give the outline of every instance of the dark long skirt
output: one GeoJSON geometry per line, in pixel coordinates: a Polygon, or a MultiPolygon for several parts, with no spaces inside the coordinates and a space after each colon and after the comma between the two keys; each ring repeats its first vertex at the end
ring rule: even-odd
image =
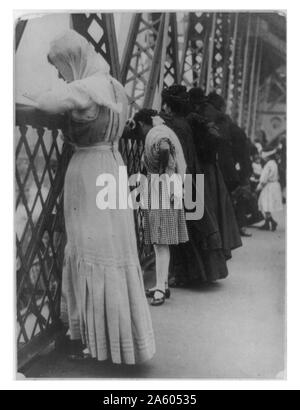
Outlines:
{"type": "Polygon", "coordinates": [[[205,177],[205,182],[210,192],[211,201],[213,205],[214,214],[216,215],[222,240],[222,247],[226,259],[230,259],[232,255],[232,250],[236,249],[242,246],[242,243],[232,201],[226,186],[218,164],[205,164],[203,165],[205,177]]]}
{"type": "MultiPolygon", "coordinates": [[[[228,272],[225,254],[223,248],[223,242],[217,218],[214,211],[214,207],[209,188],[207,183],[205,183],[204,194],[204,203],[205,207],[203,219],[195,221],[187,221],[187,225],[190,242],[171,247],[171,256],[170,273],[171,279],[180,284],[188,284],[195,280],[200,280],[204,282],[211,282],[228,277],[228,272]]],[[[187,173],[194,175],[203,173],[198,160],[193,138],[192,131],[187,121],[183,118],[174,118],[166,118],[167,125],[175,132],[181,142],[187,165],[187,173]]]]}

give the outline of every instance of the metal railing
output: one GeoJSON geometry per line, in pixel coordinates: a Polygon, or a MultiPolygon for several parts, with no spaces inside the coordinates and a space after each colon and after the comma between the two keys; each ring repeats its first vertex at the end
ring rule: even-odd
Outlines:
{"type": "Polygon", "coordinates": [[[60,138],[61,130],[63,126],[63,116],[52,116],[46,115],[30,107],[17,104],[16,113],[15,154],[15,207],[17,296],[17,328],[18,360],[19,366],[26,362],[33,354],[30,348],[32,341],[37,346],[42,344],[37,341],[47,333],[47,338],[56,331],[59,325],[61,284],[61,277],[65,239],[62,204],[64,176],[69,159],[72,153],[70,147],[64,145],[60,138]]]}

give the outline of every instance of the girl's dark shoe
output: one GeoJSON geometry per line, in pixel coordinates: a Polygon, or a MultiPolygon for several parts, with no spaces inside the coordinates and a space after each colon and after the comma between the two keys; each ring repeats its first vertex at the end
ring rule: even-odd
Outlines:
{"type": "Polygon", "coordinates": [[[79,340],[71,340],[69,343],[69,348],[68,359],[74,361],[81,361],[85,359],[86,359],[86,357],[83,351],[84,349],[84,347],[81,341],[79,340]]]}
{"type": "Polygon", "coordinates": [[[272,220],[271,223],[271,228],[274,233],[277,229],[278,225],[278,223],[276,221],[272,220]]]}
{"type": "Polygon", "coordinates": [[[155,297],[155,294],[153,297],[151,303],[152,306],[160,306],[164,304],[166,299],[166,295],[165,292],[164,292],[160,290],[156,290],[155,293],[159,292],[160,293],[162,294],[162,297],[158,298],[155,297]]]}
{"type": "Polygon", "coordinates": [[[265,221],[265,223],[262,227],[258,228],[261,230],[270,231],[270,225],[269,221],[265,221]]]}
{"type": "MultiPolygon", "coordinates": [[[[153,298],[155,293],[158,290],[151,290],[147,289],[145,292],[147,298],[153,298]]],[[[165,290],[165,298],[168,299],[171,297],[171,292],[169,288],[165,290]]]]}

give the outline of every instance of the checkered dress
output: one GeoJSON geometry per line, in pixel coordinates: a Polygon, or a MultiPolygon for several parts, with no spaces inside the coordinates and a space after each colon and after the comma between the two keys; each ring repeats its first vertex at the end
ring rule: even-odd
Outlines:
{"type": "Polygon", "coordinates": [[[174,209],[180,206],[174,207],[174,203],[170,201],[170,196],[166,184],[160,184],[158,190],[152,189],[151,178],[151,174],[149,173],[147,178],[148,182],[148,194],[147,209],[144,210],[144,236],[146,244],[154,244],[175,245],[189,241],[186,224],[185,213],[183,203],[181,199],[181,209],[174,209]],[[152,203],[156,204],[155,209],[151,209],[152,203]]]}
{"type": "MultiPolygon", "coordinates": [[[[144,236],[146,244],[154,244],[175,245],[186,242],[189,240],[187,229],[184,209],[175,209],[171,206],[170,209],[150,209],[144,210],[144,236]]],[[[160,191],[160,196],[163,194],[161,189],[160,191]]],[[[160,204],[162,202],[160,197],[160,204]]]]}

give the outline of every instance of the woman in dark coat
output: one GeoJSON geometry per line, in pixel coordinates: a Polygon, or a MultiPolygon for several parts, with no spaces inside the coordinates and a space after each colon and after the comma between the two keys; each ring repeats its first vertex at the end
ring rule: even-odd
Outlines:
{"type": "Polygon", "coordinates": [[[250,156],[250,149],[248,139],[244,130],[235,123],[232,120],[228,115],[225,115],[226,107],[224,99],[216,93],[212,91],[207,98],[208,104],[210,111],[216,110],[214,116],[217,120],[218,127],[223,138],[218,149],[218,159],[225,182],[231,196],[235,211],[237,221],[241,236],[248,237],[252,236],[245,230],[248,223],[247,215],[250,214],[253,216],[252,220],[259,222],[257,202],[255,195],[251,194],[250,183],[250,178],[252,171],[252,166],[250,156]]]}
{"type": "Polygon", "coordinates": [[[209,192],[212,204],[213,211],[216,216],[222,240],[222,248],[225,256],[228,260],[232,255],[231,251],[242,245],[233,205],[218,162],[218,155],[220,150],[225,151],[227,150],[229,154],[227,158],[227,182],[233,186],[237,183],[233,159],[231,157],[232,153],[229,145],[220,132],[225,132],[227,125],[225,115],[218,115],[214,107],[206,101],[203,91],[199,87],[189,91],[191,113],[186,117],[193,131],[194,141],[198,157],[205,176],[205,182],[209,192]]]}
{"type": "MultiPolygon", "coordinates": [[[[195,111],[204,117],[205,121],[215,125],[221,137],[218,141],[217,148],[218,164],[223,176],[225,184],[230,194],[239,186],[240,182],[239,172],[236,167],[235,150],[233,145],[233,141],[231,136],[232,132],[232,122],[229,116],[225,114],[226,107],[224,99],[219,95],[213,92],[205,99],[205,103],[200,105],[195,111]]],[[[189,95],[193,95],[192,89],[189,95]]]]}
{"type": "MultiPolygon", "coordinates": [[[[171,264],[171,273],[174,277],[173,284],[178,286],[190,283],[196,279],[206,282],[211,282],[228,277],[228,271],[225,257],[222,246],[222,241],[217,220],[207,184],[205,184],[204,191],[204,215],[202,219],[198,220],[187,220],[187,224],[190,242],[177,246],[172,253],[171,264]]],[[[203,171],[198,160],[193,138],[192,130],[185,117],[188,105],[188,95],[185,87],[176,85],[164,90],[162,96],[163,113],[161,114],[167,124],[176,134],[181,143],[183,150],[187,166],[187,174],[192,174],[195,189],[196,174],[202,174],[203,171]]]]}

